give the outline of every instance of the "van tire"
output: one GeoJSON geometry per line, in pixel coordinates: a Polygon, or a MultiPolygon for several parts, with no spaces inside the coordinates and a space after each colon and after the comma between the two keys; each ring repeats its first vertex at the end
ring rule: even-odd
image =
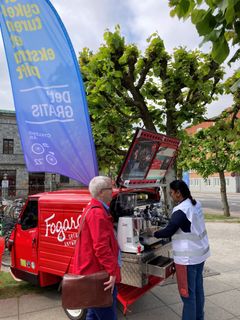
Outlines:
{"type": "Polygon", "coordinates": [[[65,309],[64,310],[69,319],[74,320],[85,320],[87,311],[87,309],[79,309],[75,310],[65,309]]]}

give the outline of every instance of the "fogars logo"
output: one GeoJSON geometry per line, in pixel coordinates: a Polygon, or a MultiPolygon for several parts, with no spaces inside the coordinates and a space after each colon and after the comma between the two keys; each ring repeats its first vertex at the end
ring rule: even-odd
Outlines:
{"type": "Polygon", "coordinates": [[[44,220],[46,228],[45,236],[48,237],[50,234],[53,235],[57,234],[57,238],[59,242],[62,242],[66,240],[66,232],[71,230],[74,229],[78,229],[81,216],[81,213],[76,220],[72,217],[69,219],[67,219],[67,218],[62,221],[58,220],[59,221],[53,221],[54,217],[55,219],[55,215],[54,212],[51,216],[44,220]]]}

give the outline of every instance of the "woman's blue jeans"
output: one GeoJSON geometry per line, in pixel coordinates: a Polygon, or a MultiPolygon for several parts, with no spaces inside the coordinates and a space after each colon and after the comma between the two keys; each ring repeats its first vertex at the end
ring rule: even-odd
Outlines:
{"type": "Polygon", "coordinates": [[[204,299],[203,276],[203,272],[204,262],[202,262],[202,263],[194,265],[188,265],[187,267],[188,289],[189,293],[189,297],[187,298],[181,297],[184,305],[183,306],[182,320],[204,320],[204,299]]]}
{"type": "Polygon", "coordinates": [[[86,320],[117,320],[117,305],[116,307],[117,301],[117,290],[116,285],[113,292],[113,304],[111,307],[103,308],[89,308],[86,316],[86,320]]]}

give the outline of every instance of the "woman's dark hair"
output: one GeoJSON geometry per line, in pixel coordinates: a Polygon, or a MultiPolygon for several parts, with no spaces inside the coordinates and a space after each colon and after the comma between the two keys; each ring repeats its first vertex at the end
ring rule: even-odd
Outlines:
{"type": "Polygon", "coordinates": [[[190,191],[186,183],[182,180],[175,180],[170,183],[170,189],[171,189],[175,191],[179,191],[183,197],[185,199],[189,198],[194,206],[195,204],[196,206],[196,200],[192,198],[190,191]]]}

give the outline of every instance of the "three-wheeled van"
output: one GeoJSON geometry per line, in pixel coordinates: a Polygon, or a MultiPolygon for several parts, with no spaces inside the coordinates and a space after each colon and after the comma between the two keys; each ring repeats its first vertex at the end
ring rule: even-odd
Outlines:
{"type": "MultiPolygon", "coordinates": [[[[180,142],[176,139],[144,130],[138,129],[117,179],[110,207],[115,223],[119,245],[122,252],[122,282],[118,289],[118,300],[124,305],[124,310],[140,296],[155,285],[168,277],[173,273],[173,263],[170,252],[170,240],[161,240],[150,237],[146,231],[150,228],[160,229],[168,223],[168,216],[164,202],[160,195],[168,169],[171,168],[180,142]]],[[[60,282],[69,265],[77,238],[77,232],[81,215],[91,197],[87,189],[80,189],[76,190],[64,190],[33,195],[29,196],[9,241],[9,247],[11,251],[11,271],[16,277],[41,286],[46,286],[60,282]]],[[[84,319],[85,315],[84,310],[65,310],[70,319],[84,319]]]]}

